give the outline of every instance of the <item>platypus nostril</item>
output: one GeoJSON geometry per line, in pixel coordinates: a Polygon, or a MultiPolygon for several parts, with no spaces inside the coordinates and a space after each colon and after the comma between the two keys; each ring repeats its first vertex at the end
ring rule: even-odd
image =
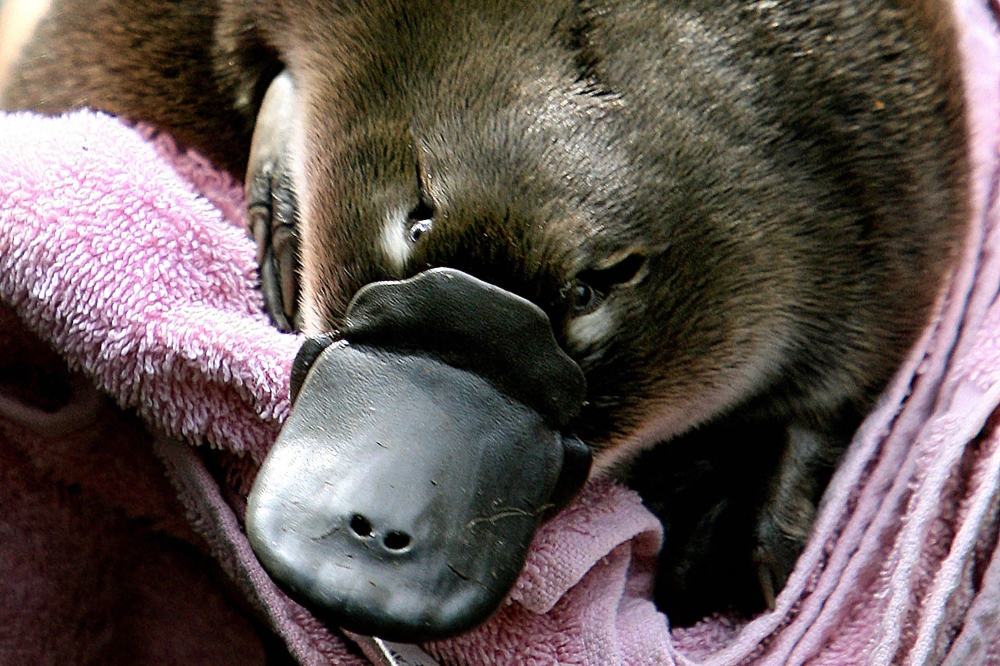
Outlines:
{"type": "MultiPolygon", "coordinates": [[[[412,538],[408,533],[398,530],[389,530],[381,539],[381,543],[385,550],[398,554],[408,550],[412,543],[412,538]]],[[[372,523],[366,516],[359,514],[352,514],[349,524],[350,531],[355,537],[366,540],[377,537],[381,530],[377,530],[372,523]]]]}
{"type": "Polygon", "coordinates": [[[383,540],[383,544],[387,550],[399,552],[406,550],[412,542],[411,537],[406,533],[394,530],[387,533],[383,540]]]}
{"type": "Polygon", "coordinates": [[[352,516],[349,526],[352,532],[357,536],[361,538],[370,538],[373,534],[373,528],[371,522],[359,513],[352,516]]]}

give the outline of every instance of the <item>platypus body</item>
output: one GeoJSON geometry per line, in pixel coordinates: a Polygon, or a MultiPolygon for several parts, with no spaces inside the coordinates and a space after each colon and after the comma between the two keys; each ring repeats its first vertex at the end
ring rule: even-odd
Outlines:
{"type": "MultiPolygon", "coordinates": [[[[481,281],[468,294],[512,294],[546,315],[557,347],[581,369],[586,389],[577,414],[558,427],[582,441],[593,458],[592,475],[613,474],[637,488],[666,526],[655,600],[677,625],[729,608],[750,614],[774,602],[808,536],[818,501],[851,435],[922,329],[963,236],[968,165],[959,62],[948,4],[931,0],[480,0],[294,0],[280,3],[261,0],[55,0],[2,94],[3,106],[54,113],[85,105],[158,125],[247,181],[251,224],[261,246],[263,284],[274,319],[315,339],[350,328],[348,305],[366,284],[404,280],[443,266],[481,281]]],[[[414,639],[465,629],[468,623],[411,630],[367,616],[359,628],[414,639]]],[[[325,602],[292,583],[289,588],[321,611],[325,602]]],[[[353,627],[349,612],[337,611],[333,620],[353,627]]],[[[355,517],[355,533],[376,529],[355,517]]]]}

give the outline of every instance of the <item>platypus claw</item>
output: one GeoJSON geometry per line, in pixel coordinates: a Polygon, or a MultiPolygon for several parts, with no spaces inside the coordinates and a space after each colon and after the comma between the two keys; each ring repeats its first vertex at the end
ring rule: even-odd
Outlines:
{"type": "Polygon", "coordinates": [[[254,131],[246,180],[246,200],[248,211],[248,231],[257,243],[257,257],[260,267],[260,283],[267,311],[275,325],[283,331],[298,329],[298,255],[297,204],[286,156],[286,149],[295,97],[295,91],[289,75],[282,72],[271,84],[263,100],[254,131]]]}

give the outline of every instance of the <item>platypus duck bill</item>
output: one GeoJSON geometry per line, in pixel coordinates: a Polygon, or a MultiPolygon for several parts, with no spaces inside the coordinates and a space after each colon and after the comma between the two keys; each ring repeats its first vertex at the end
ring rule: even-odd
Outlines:
{"type": "Polygon", "coordinates": [[[450,636],[481,623],[498,608],[518,577],[538,525],[579,491],[589,472],[592,454],[581,441],[563,432],[578,414],[586,393],[582,370],[558,347],[547,315],[531,302],[459,271],[437,268],[407,280],[371,283],[357,293],[347,312],[341,335],[307,340],[295,360],[292,379],[293,409],[254,484],[247,507],[246,526],[252,547],[271,576],[322,619],[358,633],[411,642],[450,636]]]}

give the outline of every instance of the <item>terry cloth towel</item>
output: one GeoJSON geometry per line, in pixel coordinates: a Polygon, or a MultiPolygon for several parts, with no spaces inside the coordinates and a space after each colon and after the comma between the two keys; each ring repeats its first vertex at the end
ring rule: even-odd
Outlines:
{"type": "MultiPolygon", "coordinates": [[[[241,528],[246,492],[288,409],[289,366],[302,339],[270,328],[255,289],[254,245],[244,236],[240,186],[167,137],[102,115],[82,112],[51,120],[26,114],[0,115],[0,664],[263,664],[287,650],[301,665],[364,665],[360,650],[335,628],[327,628],[278,590],[256,562],[241,528]]],[[[751,619],[717,615],[687,629],[672,629],[649,599],[661,529],[632,491],[604,482],[592,482],[569,508],[541,529],[517,586],[495,618],[463,636],[422,646],[441,664],[679,664],[980,664],[1000,662],[1000,550],[997,546],[1000,485],[1000,232],[996,207],[1000,177],[1000,53],[994,16],[983,0],[953,0],[962,28],[974,168],[968,242],[932,322],[859,432],[825,496],[813,536],[773,611],[751,619]]]]}

